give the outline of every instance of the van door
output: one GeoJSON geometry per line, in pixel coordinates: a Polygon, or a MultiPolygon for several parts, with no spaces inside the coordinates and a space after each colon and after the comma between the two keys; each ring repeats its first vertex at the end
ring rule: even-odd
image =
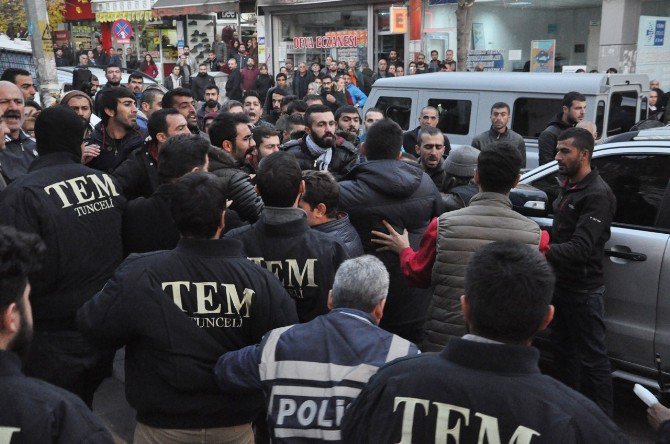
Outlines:
{"type": "MultiPolygon", "coordinates": [[[[474,92],[462,93],[449,91],[431,90],[425,90],[420,92],[419,101],[420,106],[417,109],[417,118],[421,108],[425,106],[431,106],[437,108],[439,116],[438,127],[443,133],[446,133],[451,144],[470,144],[473,138],[477,135],[476,128],[479,94],[474,92]]],[[[415,120],[417,127],[419,120],[415,120]]]]}
{"type": "Polygon", "coordinates": [[[610,88],[605,124],[607,129],[603,136],[607,137],[628,132],[634,124],[640,120],[641,110],[641,98],[640,100],[641,89],[639,85],[617,85],[610,88]]]}
{"type": "Polygon", "coordinates": [[[370,96],[366,102],[365,111],[373,107],[381,110],[385,117],[389,118],[397,123],[405,131],[415,127],[414,123],[418,117],[418,114],[414,115],[415,104],[417,103],[419,94],[417,90],[391,89],[378,88],[373,90],[370,96]]]}

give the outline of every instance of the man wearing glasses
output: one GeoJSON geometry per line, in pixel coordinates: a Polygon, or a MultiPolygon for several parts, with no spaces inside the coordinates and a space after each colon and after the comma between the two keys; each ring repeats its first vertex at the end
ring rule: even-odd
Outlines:
{"type": "Polygon", "coordinates": [[[503,102],[498,102],[493,105],[491,109],[490,119],[492,124],[489,130],[478,135],[473,139],[472,146],[484,152],[489,145],[495,142],[504,142],[508,143],[517,149],[521,157],[521,168],[525,168],[526,164],[526,149],[524,140],[522,136],[507,127],[510,116],[510,109],[509,105],[503,102]]]}

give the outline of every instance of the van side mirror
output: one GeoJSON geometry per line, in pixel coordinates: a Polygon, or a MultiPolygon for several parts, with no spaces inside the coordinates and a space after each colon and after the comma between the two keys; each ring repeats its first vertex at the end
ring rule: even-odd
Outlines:
{"type": "Polygon", "coordinates": [[[522,184],[511,190],[509,197],[515,211],[527,217],[546,217],[548,214],[547,196],[545,192],[529,185],[522,184]]]}

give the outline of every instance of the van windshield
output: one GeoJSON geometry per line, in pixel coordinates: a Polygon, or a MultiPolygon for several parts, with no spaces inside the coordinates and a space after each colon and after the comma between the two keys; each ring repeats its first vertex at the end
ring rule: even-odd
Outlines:
{"type": "Polygon", "coordinates": [[[538,138],[539,135],[562,109],[562,99],[538,98],[519,98],[514,101],[512,116],[512,129],[525,138],[538,138]]]}

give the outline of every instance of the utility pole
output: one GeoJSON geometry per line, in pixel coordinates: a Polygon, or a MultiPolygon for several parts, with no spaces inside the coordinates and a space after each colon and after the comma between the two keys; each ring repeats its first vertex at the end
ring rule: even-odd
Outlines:
{"type": "Polygon", "coordinates": [[[36,68],[36,73],[37,77],[36,81],[39,85],[39,92],[43,106],[51,106],[55,104],[60,94],[60,89],[57,77],[53,47],[52,32],[49,22],[47,10],[46,0],[24,0],[24,4],[27,12],[28,28],[32,30],[31,40],[33,60],[36,68]]]}

